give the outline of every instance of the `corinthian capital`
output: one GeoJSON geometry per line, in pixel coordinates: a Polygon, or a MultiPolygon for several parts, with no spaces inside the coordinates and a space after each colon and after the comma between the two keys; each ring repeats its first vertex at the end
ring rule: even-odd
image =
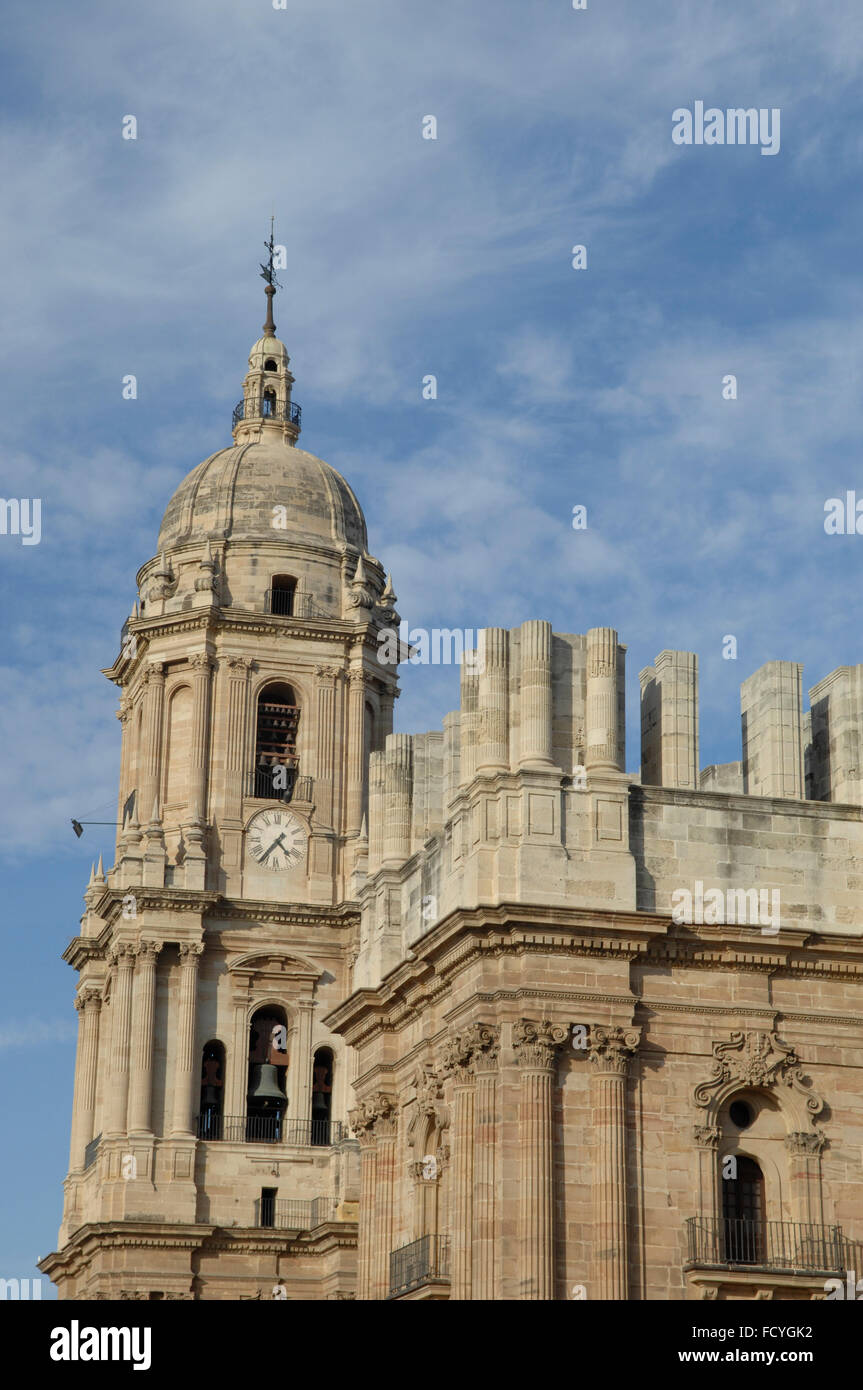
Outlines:
{"type": "Polygon", "coordinates": [[[495,1065],[499,1051],[499,1028],[481,1023],[473,1023],[453,1034],[444,1044],[441,1063],[443,1071],[454,1076],[457,1081],[469,1081],[478,1070],[485,1070],[495,1065]]]}
{"type": "Polygon", "coordinates": [[[625,1075],[631,1058],[637,1050],[641,1036],[641,1028],[624,1029],[620,1027],[609,1029],[599,1026],[593,1026],[590,1031],[589,1052],[590,1061],[596,1066],[598,1072],[625,1075]]]}
{"type": "Polygon", "coordinates": [[[513,1024],[513,1045],[517,1064],[526,1068],[547,1070],[552,1068],[556,1048],[566,1041],[570,1031],[567,1025],[555,1024],[547,1020],[537,1022],[523,1019],[513,1024]]]}

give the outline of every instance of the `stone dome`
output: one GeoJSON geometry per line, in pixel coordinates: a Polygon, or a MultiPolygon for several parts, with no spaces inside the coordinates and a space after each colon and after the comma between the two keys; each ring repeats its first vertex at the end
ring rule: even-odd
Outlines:
{"type": "Polygon", "coordinates": [[[269,430],[259,442],[241,442],[219,451],[202,462],[183,480],[168,504],[160,529],[157,552],[170,551],[186,543],[210,538],[301,540],[353,546],[363,553],[368,549],[364,514],[350,486],[333,467],[315,456],[287,442],[269,430]],[[273,527],[274,516],[279,516],[279,530],[273,527]],[[285,507],[285,513],[274,513],[274,507],[285,507]]]}

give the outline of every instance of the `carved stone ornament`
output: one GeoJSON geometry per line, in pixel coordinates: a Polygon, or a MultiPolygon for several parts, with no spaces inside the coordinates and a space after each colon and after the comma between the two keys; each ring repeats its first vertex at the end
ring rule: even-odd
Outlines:
{"type": "Polygon", "coordinates": [[[487,1069],[484,1065],[493,1066],[496,1062],[499,1052],[500,1031],[497,1027],[480,1023],[473,1023],[455,1033],[445,1042],[442,1053],[441,1064],[443,1072],[454,1076],[457,1081],[469,1081],[478,1070],[487,1069]]]}
{"type": "Polygon", "coordinates": [[[355,1109],[349,1112],[350,1124],[360,1140],[381,1136],[389,1137],[390,1127],[394,1134],[397,1115],[395,1098],[381,1091],[361,1100],[355,1109]]]}
{"type": "Polygon", "coordinates": [[[631,1058],[637,1051],[641,1038],[641,1028],[609,1028],[597,1025],[590,1028],[589,1045],[589,1059],[599,1072],[604,1072],[625,1075],[631,1058]]]}
{"type": "Polygon", "coordinates": [[[696,1105],[705,1109],[735,1087],[774,1088],[802,1101],[806,1114],[811,1118],[823,1109],[824,1101],[803,1079],[800,1059],[791,1047],[783,1043],[773,1031],[733,1031],[729,1040],[714,1042],[711,1078],[695,1087],[694,1098],[696,1105]]]}
{"type": "Polygon", "coordinates": [[[555,1050],[567,1040],[570,1031],[568,1025],[554,1024],[547,1020],[539,1022],[523,1019],[514,1023],[512,1037],[516,1060],[520,1066],[545,1070],[553,1066],[555,1050]]]}
{"type": "Polygon", "coordinates": [[[819,1130],[794,1132],[787,1135],[785,1141],[786,1147],[790,1153],[798,1155],[819,1155],[824,1148],[826,1141],[825,1135],[819,1130]]]}
{"type": "Polygon", "coordinates": [[[713,1150],[717,1150],[720,1134],[719,1126],[714,1125],[696,1125],[693,1130],[693,1135],[696,1145],[701,1148],[705,1148],[713,1150]]]}

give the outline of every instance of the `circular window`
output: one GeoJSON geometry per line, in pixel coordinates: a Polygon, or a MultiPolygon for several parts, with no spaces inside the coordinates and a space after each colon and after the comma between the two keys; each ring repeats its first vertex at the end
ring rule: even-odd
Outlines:
{"type": "Polygon", "coordinates": [[[750,1126],[754,1117],[751,1108],[745,1101],[733,1101],[729,1109],[729,1115],[732,1122],[740,1129],[745,1129],[750,1126]]]}

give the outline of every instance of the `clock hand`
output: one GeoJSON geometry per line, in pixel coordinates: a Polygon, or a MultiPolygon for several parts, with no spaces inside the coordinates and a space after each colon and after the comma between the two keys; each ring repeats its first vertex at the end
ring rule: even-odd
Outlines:
{"type": "Polygon", "coordinates": [[[261,862],[264,862],[269,855],[284,839],[284,833],[282,831],[275,841],[271,844],[262,857],[261,862]]]}

